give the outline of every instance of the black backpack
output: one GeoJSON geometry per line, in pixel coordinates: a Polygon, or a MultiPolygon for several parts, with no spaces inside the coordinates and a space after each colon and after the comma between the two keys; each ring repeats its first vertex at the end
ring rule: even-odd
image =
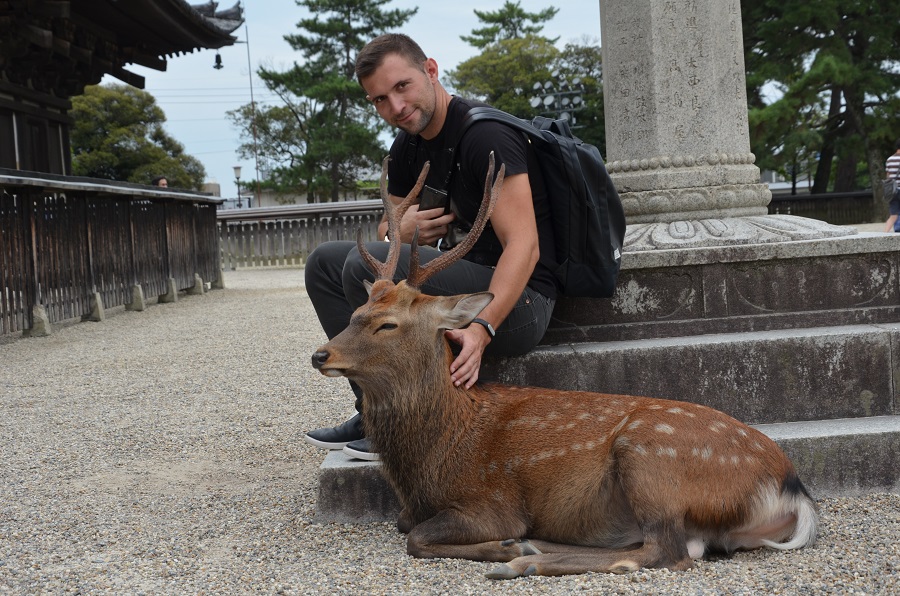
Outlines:
{"type": "Polygon", "coordinates": [[[506,124],[527,135],[536,153],[550,203],[555,239],[557,268],[554,272],[564,295],[572,297],[612,297],[621,264],[621,253],[625,230],[625,218],[622,204],[597,148],[583,142],[572,134],[567,121],[538,117],[528,122],[495,108],[478,106],[470,109],[456,138],[461,139],[468,127],[477,121],[490,120],[506,124]]]}

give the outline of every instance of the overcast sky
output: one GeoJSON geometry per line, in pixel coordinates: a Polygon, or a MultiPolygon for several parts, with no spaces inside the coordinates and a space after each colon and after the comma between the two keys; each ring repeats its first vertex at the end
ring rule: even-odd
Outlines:
{"type": "MultiPolygon", "coordinates": [[[[296,25],[306,12],[292,0],[244,0],[246,24],[234,32],[240,41],[249,40],[249,44],[239,43],[221,50],[224,69],[214,70],[215,51],[207,50],[170,58],[166,73],[131,65],[128,69],[146,78],[146,90],[154,96],[166,115],[168,132],[185,146],[187,153],[199,159],[205,166],[208,179],[220,183],[223,197],[236,197],[233,166],[242,165],[242,183],[255,177],[253,160],[239,159],[236,153],[240,140],[238,132],[225,117],[226,112],[250,103],[250,69],[248,65],[248,50],[253,73],[253,95],[259,104],[272,104],[276,101],[254,74],[260,65],[285,71],[300,57],[284,39],[284,35],[298,32],[296,25]]],[[[436,59],[441,70],[449,70],[476,54],[476,50],[459,39],[481,25],[472,10],[494,11],[503,7],[504,0],[465,0],[435,1],[395,0],[384,5],[384,9],[420,7],[418,12],[402,30],[418,41],[428,55],[436,59]]],[[[544,28],[545,36],[559,38],[558,46],[587,37],[600,40],[599,0],[567,0],[554,18],[544,28]]],[[[556,3],[549,0],[519,0],[521,7],[528,12],[537,12],[556,3]]],[[[234,0],[219,0],[219,9],[229,8],[234,0]]],[[[103,83],[118,82],[114,78],[105,77],[103,83]]]]}

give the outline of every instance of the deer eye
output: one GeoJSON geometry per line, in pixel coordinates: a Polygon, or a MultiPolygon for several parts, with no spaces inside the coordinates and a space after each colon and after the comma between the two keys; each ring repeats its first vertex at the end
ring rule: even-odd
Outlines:
{"type": "Polygon", "coordinates": [[[381,331],[397,329],[398,325],[394,323],[384,323],[376,330],[376,334],[377,333],[381,331]]]}

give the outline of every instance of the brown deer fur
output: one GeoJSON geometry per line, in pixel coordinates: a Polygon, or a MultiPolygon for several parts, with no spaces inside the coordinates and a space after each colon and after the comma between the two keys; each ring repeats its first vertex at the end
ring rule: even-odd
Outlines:
{"type": "MultiPolygon", "coordinates": [[[[371,288],[369,301],[355,312],[348,327],[313,355],[313,363],[324,375],[349,377],[364,390],[363,425],[383,461],[383,471],[404,506],[397,526],[408,535],[408,554],[419,557],[453,557],[504,563],[487,575],[504,579],[532,574],[555,575],[592,571],[623,572],[649,566],[685,570],[704,552],[759,548],[794,549],[813,543],[818,522],[814,503],[802,486],[790,461],[771,439],[721,412],[696,404],[639,397],[486,384],[468,390],[452,385],[449,370],[452,354],[443,330],[466,326],[493,299],[490,293],[445,297],[426,296],[405,281],[391,282],[392,271],[382,270],[371,288]]],[[[492,191],[486,183],[487,214],[502,182],[502,170],[492,191]]],[[[394,212],[386,205],[395,227],[417,190],[394,212]]]]}

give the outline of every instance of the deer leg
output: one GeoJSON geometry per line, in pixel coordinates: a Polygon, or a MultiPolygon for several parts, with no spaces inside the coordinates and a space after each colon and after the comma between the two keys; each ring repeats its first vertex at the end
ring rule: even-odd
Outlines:
{"type": "Polygon", "coordinates": [[[408,534],[412,530],[415,525],[407,507],[403,507],[398,516],[397,525],[398,531],[404,534],[408,534]]]}
{"type": "Polygon", "coordinates": [[[497,536],[522,536],[526,530],[525,525],[519,520],[514,518],[506,524],[493,515],[490,519],[469,517],[456,510],[443,510],[435,516],[415,526],[410,532],[407,539],[407,552],[412,556],[423,558],[459,558],[478,561],[504,562],[541,552],[531,546],[527,540],[512,539],[502,540],[491,540],[497,536]]]}
{"type": "Polygon", "coordinates": [[[506,579],[534,575],[554,576],[590,572],[624,573],[644,568],[668,568],[672,570],[685,570],[693,567],[693,561],[689,555],[683,527],[676,523],[670,524],[655,524],[645,531],[645,542],[638,547],[629,549],[614,549],[558,544],[535,540],[531,546],[541,549],[544,553],[520,557],[504,564],[485,574],[490,579],[506,579]]]}

